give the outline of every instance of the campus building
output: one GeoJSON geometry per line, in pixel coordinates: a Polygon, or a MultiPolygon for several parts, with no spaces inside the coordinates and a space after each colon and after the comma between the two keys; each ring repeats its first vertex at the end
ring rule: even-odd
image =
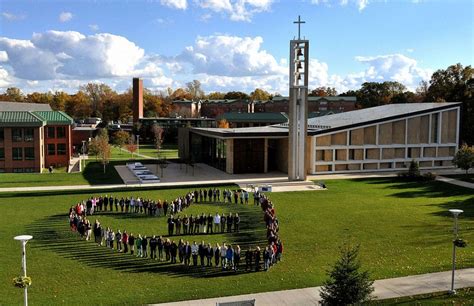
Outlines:
{"type": "MultiPolygon", "coordinates": [[[[406,169],[412,159],[418,161],[421,169],[436,169],[452,167],[452,160],[459,145],[459,131],[460,103],[413,103],[409,104],[392,104],[340,113],[308,119],[305,152],[305,167],[307,174],[339,173],[354,172],[401,170],[406,169]]],[[[262,127],[232,128],[191,128],[180,136],[179,150],[180,158],[208,164],[229,173],[263,173],[271,171],[288,172],[288,124],[280,124],[262,127]]]]}
{"type": "Polygon", "coordinates": [[[57,111],[52,111],[49,105],[9,102],[0,102],[0,172],[13,172],[17,173],[28,172],[41,172],[42,169],[50,166],[57,167],[68,166],[71,158],[71,127],[74,121],[67,114],[57,111]]]}

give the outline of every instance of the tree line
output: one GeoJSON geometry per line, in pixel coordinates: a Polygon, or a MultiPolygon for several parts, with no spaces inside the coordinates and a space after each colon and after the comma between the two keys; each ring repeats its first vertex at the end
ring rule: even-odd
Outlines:
{"type": "MultiPolygon", "coordinates": [[[[319,87],[310,91],[309,96],[355,96],[357,100],[357,108],[364,108],[394,103],[445,102],[462,102],[461,131],[461,141],[470,144],[474,144],[474,69],[470,66],[464,66],[458,63],[447,68],[438,70],[433,73],[429,81],[422,81],[415,91],[410,91],[403,84],[393,81],[363,83],[359,89],[338,93],[336,89],[331,87],[319,87]]],[[[74,118],[79,119],[90,117],[100,117],[105,121],[128,121],[132,114],[132,88],[122,93],[118,93],[106,84],[96,83],[87,83],[79,88],[76,93],[70,94],[60,91],[43,93],[35,92],[24,95],[19,88],[11,87],[0,93],[0,101],[13,101],[50,104],[53,109],[64,111],[74,118]]],[[[154,92],[148,89],[144,88],[144,116],[149,117],[168,117],[172,112],[172,100],[221,99],[247,99],[255,101],[262,100],[269,100],[281,94],[272,94],[262,89],[258,88],[249,94],[238,91],[205,93],[201,87],[201,83],[195,79],[183,88],[174,89],[169,88],[164,91],[154,92]]]]}

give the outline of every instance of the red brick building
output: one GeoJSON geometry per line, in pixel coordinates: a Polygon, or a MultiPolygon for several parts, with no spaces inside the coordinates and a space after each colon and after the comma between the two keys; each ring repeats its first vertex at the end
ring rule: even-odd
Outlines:
{"type": "MultiPolygon", "coordinates": [[[[356,97],[334,96],[335,97],[308,97],[308,112],[313,112],[326,111],[331,110],[339,112],[345,112],[355,110],[356,97]]],[[[258,101],[254,102],[254,112],[280,112],[289,113],[289,106],[288,97],[275,97],[271,100],[265,101],[258,101]]]]}
{"type": "MultiPolygon", "coordinates": [[[[71,128],[73,121],[66,113],[48,110],[32,111],[14,111],[14,105],[5,106],[9,103],[0,102],[0,172],[14,172],[18,173],[27,172],[40,172],[45,168],[50,166],[59,167],[68,166],[72,154],[71,141],[71,128]]],[[[34,105],[31,109],[35,109],[34,105]]]]}

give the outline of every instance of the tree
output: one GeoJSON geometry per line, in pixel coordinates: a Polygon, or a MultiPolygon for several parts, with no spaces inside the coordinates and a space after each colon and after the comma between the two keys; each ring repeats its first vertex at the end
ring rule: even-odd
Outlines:
{"type": "Polygon", "coordinates": [[[14,87],[10,87],[6,89],[5,93],[1,95],[1,100],[4,100],[14,102],[23,102],[24,98],[24,95],[19,88],[14,87]]]}
{"type": "Polygon", "coordinates": [[[263,101],[270,100],[271,96],[271,94],[264,90],[259,88],[255,89],[250,95],[250,99],[253,101],[263,101]]]}
{"type": "Polygon", "coordinates": [[[250,98],[249,95],[243,92],[234,91],[230,91],[232,92],[229,92],[224,95],[224,99],[234,99],[247,100],[250,98]]]}
{"type": "Polygon", "coordinates": [[[160,153],[161,147],[164,139],[163,135],[164,131],[162,127],[155,123],[152,127],[152,131],[154,136],[154,144],[158,154],[160,153]]]}
{"type": "Polygon", "coordinates": [[[103,171],[105,174],[106,170],[106,166],[109,162],[111,157],[111,147],[109,143],[109,139],[108,134],[106,129],[101,129],[96,137],[97,155],[97,157],[103,166],[103,171]]]}
{"type": "Polygon", "coordinates": [[[383,105],[392,103],[392,98],[397,95],[406,92],[406,87],[402,84],[397,82],[391,81],[386,81],[382,83],[374,82],[367,82],[363,83],[360,89],[356,91],[357,103],[364,108],[383,105]]]}
{"type": "Polygon", "coordinates": [[[126,146],[127,150],[131,153],[132,160],[134,158],[134,154],[137,150],[137,144],[135,143],[135,139],[134,135],[130,135],[128,142],[126,146]]]}
{"type": "Polygon", "coordinates": [[[217,92],[214,92],[210,93],[207,97],[207,99],[212,100],[220,100],[224,99],[225,93],[217,92]]]}
{"type": "Polygon", "coordinates": [[[419,178],[420,176],[419,164],[417,161],[413,160],[410,163],[408,171],[408,177],[413,178],[419,178]]]}
{"type": "MultiPolygon", "coordinates": [[[[123,130],[118,130],[113,136],[113,144],[118,148],[122,149],[129,139],[130,138],[130,134],[127,132],[123,130]]],[[[121,149],[120,152],[122,151],[121,149]]]]}
{"type": "Polygon", "coordinates": [[[325,281],[320,294],[323,305],[348,305],[362,303],[368,301],[373,290],[373,281],[370,280],[369,273],[366,271],[359,271],[361,266],[358,256],[359,250],[359,246],[353,247],[348,245],[341,248],[339,260],[335,263],[331,271],[328,271],[329,279],[325,281]]]}
{"type": "Polygon", "coordinates": [[[66,113],[74,118],[78,118],[83,119],[91,116],[91,106],[90,101],[84,92],[80,91],[78,91],[74,96],[73,94],[67,102],[65,107],[66,113]]]}
{"type": "Polygon", "coordinates": [[[229,127],[229,123],[226,119],[222,119],[217,122],[218,128],[229,128],[230,126],[229,127]]]}
{"type": "Polygon", "coordinates": [[[337,92],[335,88],[330,87],[326,87],[322,86],[324,87],[319,87],[311,91],[308,95],[309,96],[316,96],[320,97],[331,96],[337,96],[337,92]]]}
{"type": "Polygon", "coordinates": [[[66,93],[62,91],[56,91],[53,95],[53,97],[50,105],[53,110],[60,111],[64,111],[66,110],[66,106],[70,98],[70,96],[66,93]]]}
{"type": "Polygon", "coordinates": [[[426,95],[425,101],[430,102],[462,102],[461,123],[461,127],[460,140],[470,145],[474,145],[474,89],[469,88],[468,84],[474,77],[474,69],[470,66],[463,67],[460,63],[450,66],[444,70],[442,69],[438,70],[432,75],[426,95]]]}
{"type": "Polygon", "coordinates": [[[53,100],[53,96],[50,92],[44,93],[34,92],[27,95],[24,100],[25,102],[41,104],[51,104],[53,100]]]}
{"type": "Polygon", "coordinates": [[[453,162],[457,167],[462,169],[466,171],[466,175],[467,175],[470,168],[474,167],[474,147],[469,147],[469,146],[465,144],[463,145],[462,145],[460,149],[459,149],[454,157],[453,162]]]}
{"type": "Polygon", "coordinates": [[[105,101],[112,96],[116,94],[116,92],[112,90],[109,86],[103,83],[87,83],[86,85],[82,85],[79,89],[85,93],[85,94],[89,99],[91,106],[91,115],[95,117],[102,117],[102,114],[105,101]]]}
{"type": "Polygon", "coordinates": [[[191,82],[186,83],[186,89],[185,89],[190,95],[192,100],[200,99],[204,97],[205,96],[204,92],[201,88],[201,84],[200,81],[196,80],[194,80],[191,82]]]}
{"type": "Polygon", "coordinates": [[[170,96],[171,100],[190,100],[193,98],[191,94],[184,89],[180,88],[177,88],[170,96]]]}

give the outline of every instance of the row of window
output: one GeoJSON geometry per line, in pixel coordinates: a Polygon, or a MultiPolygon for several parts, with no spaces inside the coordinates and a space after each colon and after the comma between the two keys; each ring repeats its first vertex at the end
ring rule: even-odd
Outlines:
{"type": "MultiPolygon", "coordinates": [[[[34,128],[11,128],[11,137],[13,142],[30,142],[34,141],[34,128]]],[[[66,127],[62,126],[60,127],[47,127],[47,138],[66,138],[66,127]]],[[[0,141],[3,141],[5,136],[4,129],[0,127],[0,141]]]]}
{"type": "Polygon", "coordinates": [[[56,144],[58,145],[52,144],[48,144],[47,147],[47,154],[50,155],[66,155],[66,144],[56,144]]]}
{"type": "MultiPolygon", "coordinates": [[[[35,160],[35,151],[33,147],[27,147],[23,148],[14,147],[12,150],[12,160],[35,160]]],[[[47,155],[66,155],[67,151],[66,148],[66,144],[47,144],[47,155]]],[[[0,160],[3,160],[5,157],[5,149],[0,147],[0,160]]]]}
{"type": "MultiPolygon", "coordinates": [[[[35,172],[35,169],[33,168],[13,168],[12,171],[14,173],[31,173],[35,172]]],[[[0,173],[5,173],[5,169],[1,168],[0,169],[0,173]]]]}

